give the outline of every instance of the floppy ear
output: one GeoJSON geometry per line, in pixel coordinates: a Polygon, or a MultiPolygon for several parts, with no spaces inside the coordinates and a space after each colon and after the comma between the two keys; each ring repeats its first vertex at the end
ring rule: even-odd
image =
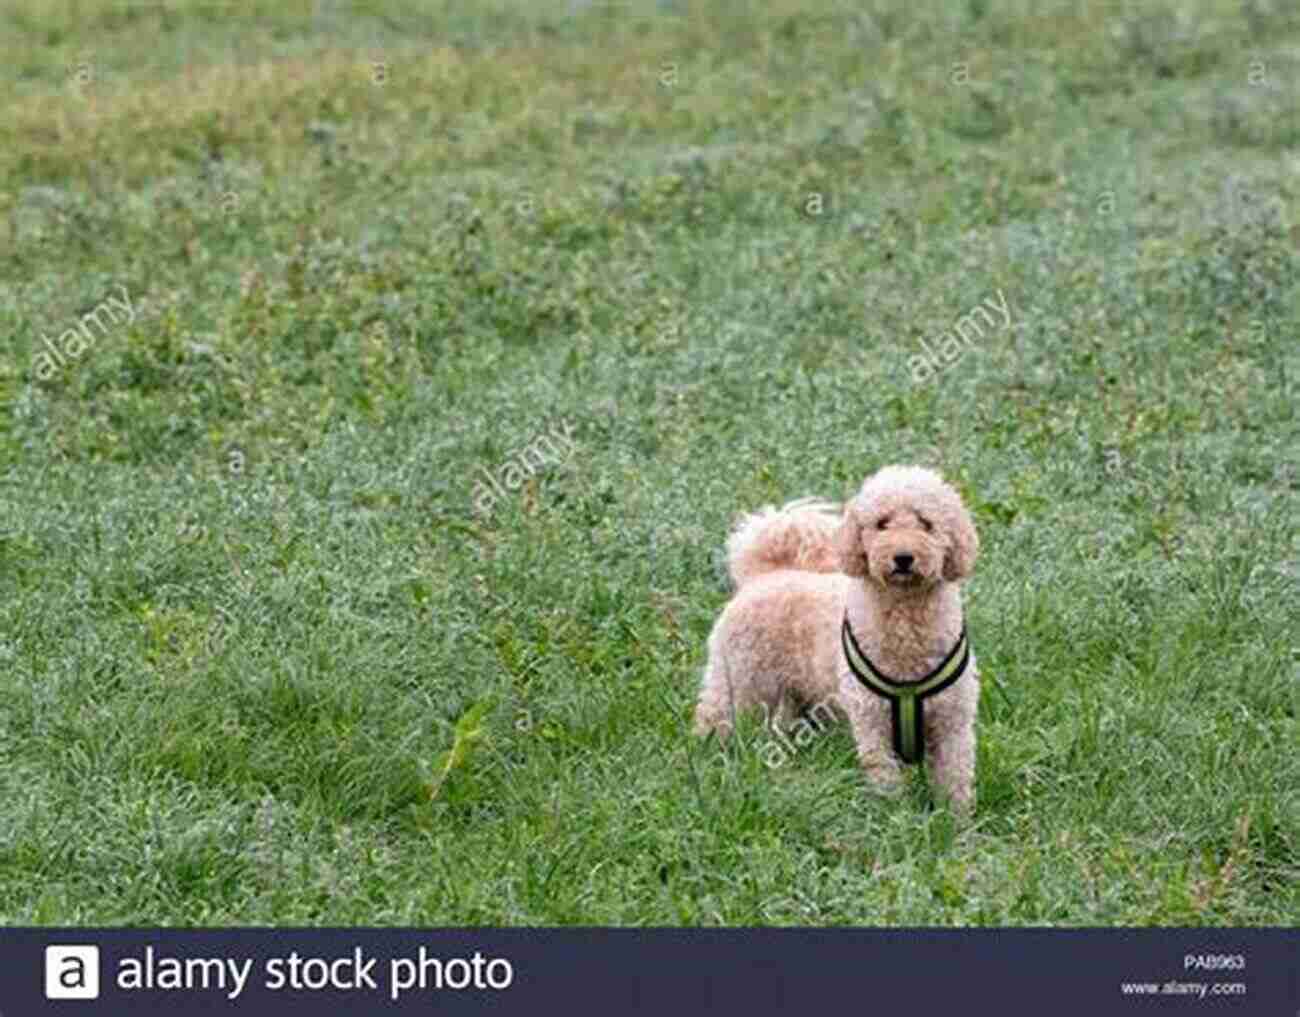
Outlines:
{"type": "Polygon", "coordinates": [[[972,571],[979,547],[978,537],[971,518],[964,506],[959,504],[947,514],[945,521],[950,537],[949,545],[945,554],[943,569],[943,577],[946,581],[953,582],[965,578],[972,571]]]}
{"type": "Polygon", "coordinates": [[[835,547],[840,571],[851,576],[866,576],[868,569],[868,562],[862,543],[862,529],[851,503],[846,508],[840,525],[835,536],[835,547]]]}

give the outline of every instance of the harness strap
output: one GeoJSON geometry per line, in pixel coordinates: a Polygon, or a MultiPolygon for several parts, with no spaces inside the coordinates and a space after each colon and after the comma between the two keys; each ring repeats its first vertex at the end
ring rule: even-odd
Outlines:
{"type": "Polygon", "coordinates": [[[970,657],[970,647],[964,623],[958,641],[940,664],[926,676],[915,682],[900,682],[885,675],[874,666],[862,651],[855,638],[846,613],[842,626],[842,642],[846,660],[851,671],[864,687],[889,701],[891,705],[893,745],[895,752],[907,763],[919,763],[924,755],[923,716],[924,700],[948,688],[965,673],[970,657]]]}

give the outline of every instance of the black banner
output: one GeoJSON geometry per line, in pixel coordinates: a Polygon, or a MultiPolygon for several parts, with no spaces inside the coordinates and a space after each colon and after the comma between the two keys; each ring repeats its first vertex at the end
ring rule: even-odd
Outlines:
{"type": "Polygon", "coordinates": [[[1297,930],[1154,929],[1136,930],[871,930],[853,929],[653,930],[555,929],[124,929],[24,929],[0,931],[0,1017],[55,1013],[166,1013],[314,1014],[338,1007],[352,1012],[545,1013],[655,1014],[829,1012],[957,1014],[975,1002],[1000,1015],[1245,1014],[1297,1017],[1300,934],[1297,930]]]}

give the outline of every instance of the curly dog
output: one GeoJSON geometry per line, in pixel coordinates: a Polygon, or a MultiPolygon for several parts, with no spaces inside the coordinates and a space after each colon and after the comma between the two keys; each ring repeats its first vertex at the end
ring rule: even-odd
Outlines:
{"type": "Polygon", "coordinates": [[[971,572],[979,548],[974,525],[957,492],[932,471],[914,466],[887,466],[868,478],[842,511],[830,503],[808,499],[745,516],[728,541],[728,565],[737,590],[712,629],[695,718],[696,732],[729,735],[737,712],[759,705],[775,724],[789,725],[800,712],[828,702],[849,718],[862,766],[876,787],[889,793],[901,785],[903,764],[928,758],[932,781],[960,812],[974,805],[975,721],[980,682],[965,630],[959,583],[971,572]]]}

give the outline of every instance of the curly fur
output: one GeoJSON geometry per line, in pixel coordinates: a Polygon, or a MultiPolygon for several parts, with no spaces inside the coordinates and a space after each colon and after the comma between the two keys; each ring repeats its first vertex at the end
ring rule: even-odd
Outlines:
{"type": "MultiPolygon", "coordinates": [[[[846,612],[860,646],[875,665],[897,681],[919,680],[937,666],[959,637],[963,623],[959,582],[971,573],[978,551],[978,536],[958,493],[933,471],[913,466],[887,466],[868,478],[837,519],[832,504],[808,499],[745,516],[728,541],[729,569],[738,589],[714,626],[696,711],[696,733],[728,735],[738,712],[758,705],[775,723],[788,724],[798,712],[828,701],[849,718],[863,767],[876,787],[889,792],[900,784],[902,762],[892,753],[889,704],[860,685],[843,660],[838,631],[846,612]]],[[[980,685],[973,657],[961,680],[926,702],[924,739],[933,782],[962,811],[974,804],[975,715],[980,685]]]]}
{"type": "Polygon", "coordinates": [[[729,572],[736,589],[765,573],[789,568],[817,572],[834,572],[839,570],[838,555],[832,540],[840,524],[841,505],[814,498],[804,498],[788,503],[780,509],[768,506],[741,518],[727,543],[729,572]]]}

